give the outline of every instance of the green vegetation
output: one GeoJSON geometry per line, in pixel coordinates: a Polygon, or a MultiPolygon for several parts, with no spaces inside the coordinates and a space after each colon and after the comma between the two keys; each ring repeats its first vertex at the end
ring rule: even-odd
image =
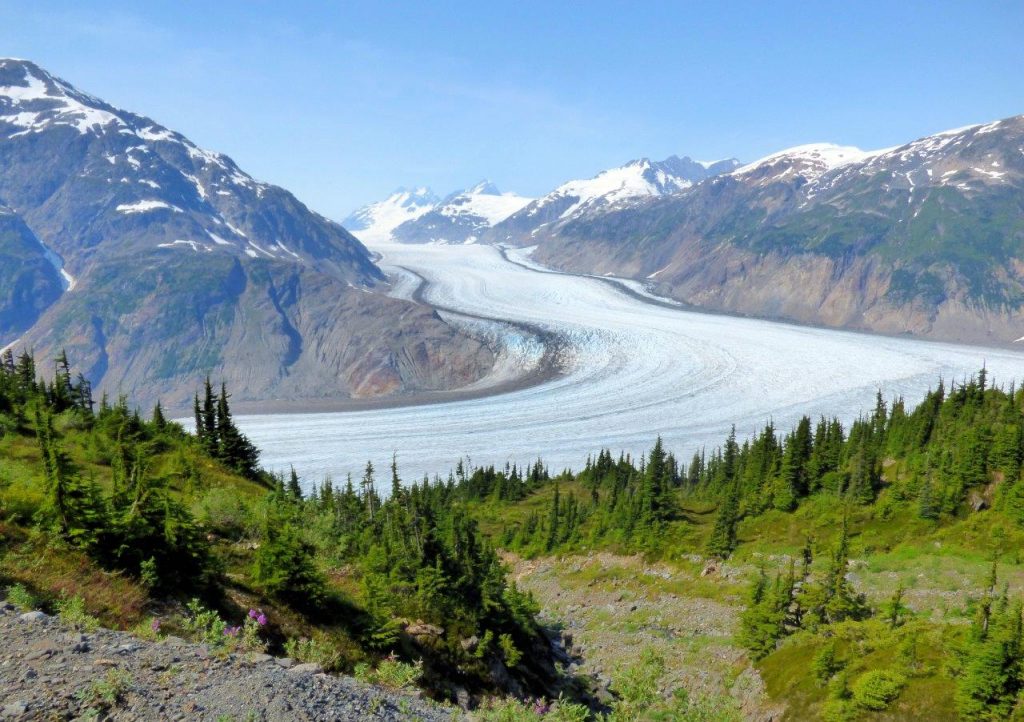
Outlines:
{"type": "Polygon", "coordinates": [[[86,612],[85,600],[81,595],[70,597],[64,597],[56,603],[56,609],[59,617],[66,624],[78,630],[91,633],[100,627],[100,620],[86,612]]]}
{"type": "Polygon", "coordinates": [[[536,483],[520,500],[502,500],[510,472],[498,475],[476,497],[474,512],[499,544],[530,558],[549,554],[640,553],[650,560],[674,560],[700,552],[754,570],[747,595],[738,600],[693,582],[679,593],[743,604],[733,636],[762,674],[769,699],[787,702],[786,719],[930,718],[1005,719],[1022,704],[1021,592],[1020,547],[1024,539],[1024,391],[990,387],[985,370],[950,386],[941,382],[916,408],[878,397],[874,409],[845,429],[836,419],[804,420],[782,437],[772,425],[742,443],[730,434],[723,447],[679,465],[659,444],[638,462],[603,451],[580,472],[536,483]],[[995,559],[1009,582],[999,589],[992,570],[995,559]]]}
{"type": "Polygon", "coordinates": [[[770,424],[749,440],[730,434],[722,447],[681,462],[659,440],[640,460],[602,450],[579,471],[551,475],[541,460],[526,468],[456,467],[448,477],[405,484],[394,461],[383,485],[369,463],[360,479],[304,486],[296,474],[277,478],[259,470],[257,452],[233,423],[227,389],[207,384],[195,404],[198,434],[188,434],[157,406],[147,420],[121,400],[93,405],[88,384],[60,357],[52,380],[41,384],[30,355],[0,361],[0,585],[19,608],[47,608],[83,630],[103,623],[135,628],[143,635],[186,634],[222,653],[270,650],[402,690],[416,684],[449,699],[462,687],[486,702],[479,719],[738,720],[737,686],[752,664],[763,683],[765,703],[785,702],[785,719],[1006,719],[1024,706],[1024,636],[1020,597],[1024,582],[1019,551],[1024,539],[1024,391],[990,387],[986,373],[932,390],[916,408],[883,399],[847,429],[837,419],[803,419],[785,435],[770,424]],[[561,670],[536,619],[539,604],[510,581],[498,549],[518,558],[620,554],[637,565],[585,564],[561,572],[565,581],[614,600],[638,596],[615,633],[660,629],[661,619],[639,595],[686,597],[736,611],[717,650],[742,649],[720,692],[687,694],[666,652],[699,659],[710,640],[666,629],[667,644],[638,651],[615,674],[603,703],[596,703],[586,683],[561,670]],[[635,579],[655,562],[664,567],[640,587],[635,579]],[[522,702],[500,699],[514,689],[522,702]],[[723,567],[742,573],[715,577],[723,567]]]}
{"type": "Polygon", "coordinates": [[[376,668],[371,668],[369,664],[363,663],[357,665],[354,672],[356,678],[369,683],[376,684],[398,690],[412,690],[422,675],[422,662],[417,662],[413,664],[405,663],[392,656],[381,660],[376,668]]]}
{"type": "Polygon", "coordinates": [[[119,668],[113,668],[108,670],[105,676],[78,692],[77,698],[85,708],[90,709],[97,713],[104,712],[120,705],[131,686],[133,680],[128,672],[119,668]]]}
{"type": "Polygon", "coordinates": [[[386,681],[400,677],[400,664],[417,665],[416,677],[438,696],[451,696],[453,683],[476,693],[502,692],[506,684],[539,696],[559,682],[547,643],[534,619],[537,605],[506,579],[504,567],[462,502],[466,492],[440,481],[403,485],[393,465],[390,497],[380,497],[371,465],[356,488],[350,480],[338,489],[327,479],[305,498],[294,472],[288,482],[259,470],[257,450],[234,425],[226,387],[215,394],[209,380],[195,405],[197,432],[194,436],[168,420],[159,403],[146,420],[123,399],[94,404],[87,380],[73,376],[63,353],[50,381],[40,382],[33,357],[0,358],[0,586],[17,605],[55,610],[68,622],[87,630],[99,623],[141,629],[148,636],[158,636],[162,630],[202,640],[217,652],[287,650],[332,669],[347,670],[366,662],[386,681]],[[146,610],[156,611],[146,627],[146,610]]]}

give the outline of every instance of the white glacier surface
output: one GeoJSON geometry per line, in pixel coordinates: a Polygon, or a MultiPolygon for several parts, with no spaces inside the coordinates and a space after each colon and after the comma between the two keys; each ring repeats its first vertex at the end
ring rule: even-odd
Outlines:
{"type": "Polygon", "coordinates": [[[449,472],[461,456],[476,464],[530,463],[540,455],[553,471],[583,467],[587,457],[604,447],[637,455],[649,448],[659,433],[679,460],[688,460],[695,450],[720,445],[733,423],[741,439],[771,420],[785,432],[803,415],[836,414],[846,423],[872,408],[877,389],[888,399],[900,394],[913,404],[942,377],[949,383],[986,366],[995,383],[1024,379],[1024,353],[1008,349],[973,347],[829,330],[720,315],[696,313],[649,303],[623,292],[614,282],[529,268],[508,262],[491,246],[377,244],[372,249],[383,254],[383,266],[405,266],[429,281],[425,298],[444,307],[471,314],[530,324],[560,336],[565,375],[529,388],[474,400],[349,412],[238,416],[239,425],[263,451],[262,461],[271,470],[286,471],[292,463],[307,486],[329,474],[339,483],[350,473],[357,479],[370,459],[384,487],[392,454],[397,453],[401,475],[407,481],[449,472]]]}

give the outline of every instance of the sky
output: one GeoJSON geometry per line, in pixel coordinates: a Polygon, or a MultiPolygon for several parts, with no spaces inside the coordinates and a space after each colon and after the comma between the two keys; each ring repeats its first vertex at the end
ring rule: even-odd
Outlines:
{"type": "Polygon", "coordinates": [[[335,220],[399,187],[427,185],[441,195],[488,178],[502,189],[538,197],[568,179],[585,177],[635,158],[687,155],[702,161],[734,156],[747,162],[781,149],[810,142],[834,142],[868,149],[896,145],[933,132],[1024,113],[1024,1],[1002,1],[716,2],[378,2],[318,2],[250,0],[113,2],[0,0],[0,55],[30,59],[79,88],[122,108],[151,117],[204,147],[229,154],[248,173],[291,190],[309,206],[335,220]]]}

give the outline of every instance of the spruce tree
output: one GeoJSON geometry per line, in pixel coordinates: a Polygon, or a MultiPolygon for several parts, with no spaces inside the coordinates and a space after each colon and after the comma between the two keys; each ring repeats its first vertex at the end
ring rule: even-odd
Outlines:
{"type": "Polygon", "coordinates": [[[559,485],[555,481],[551,508],[549,514],[548,532],[545,544],[545,550],[550,553],[557,545],[560,539],[559,517],[560,505],[559,485]]]}
{"type": "Polygon", "coordinates": [[[200,438],[208,454],[217,458],[219,450],[218,445],[216,410],[216,401],[212,388],[209,376],[205,378],[202,412],[202,426],[204,433],[200,438]]]}
{"type": "Polygon", "coordinates": [[[918,514],[921,518],[933,520],[938,519],[939,515],[939,507],[934,496],[932,482],[930,473],[926,473],[918,497],[918,514]]]}
{"type": "Polygon", "coordinates": [[[154,408],[152,415],[152,422],[156,429],[160,431],[164,430],[167,424],[167,421],[160,402],[158,399],[154,408]]]}
{"type": "Polygon", "coordinates": [[[714,527],[708,545],[709,553],[720,558],[727,558],[731,553],[737,544],[736,530],[739,512],[739,495],[738,486],[734,482],[726,492],[724,498],[720,504],[714,527]]]}
{"type": "Polygon", "coordinates": [[[294,500],[301,501],[303,498],[303,494],[298,475],[293,465],[290,470],[289,480],[287,486],[287,494],[294,500]]]}

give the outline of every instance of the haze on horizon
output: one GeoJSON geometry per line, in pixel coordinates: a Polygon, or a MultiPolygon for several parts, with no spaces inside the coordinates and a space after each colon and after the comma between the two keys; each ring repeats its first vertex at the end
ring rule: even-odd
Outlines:
{"type": "Polygon", "coordinates": [[[428,185],[442,194],[488,177],[504,190],[539,196],[569,178],[584,177],[634,158],[687,154],[703,160],[734,156],[747,161],[789,146],[825,141],[876,149],[934,132],[1021,113],[1024,79],[1007,69],[1024,67],[1024,46],[1019,42],[1024,6],[1000,2],[956,3],[779,3],[692,4],[631,10],[617,3],[591,3],[582,11],[539,3],[422,5],[357,2],[329,8],[315,2],[266,7],[232,0],[182,15],[176,3],[40,2],[31,6],[0,0],[0,54],[30,59],[87,91],[181,131],[204,147],[227,153],[257,177],[286,187],[313,208],[335,219],[401,185],[428,185]]]}

